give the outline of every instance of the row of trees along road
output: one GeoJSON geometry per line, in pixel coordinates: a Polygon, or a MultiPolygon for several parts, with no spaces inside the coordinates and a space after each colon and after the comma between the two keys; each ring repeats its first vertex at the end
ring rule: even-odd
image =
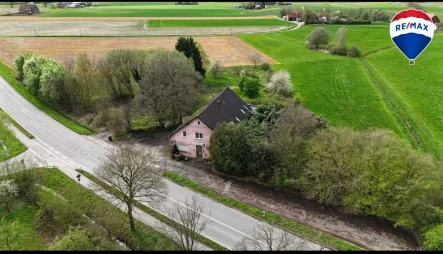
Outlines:
{"type": "Polygon", "coordinates": [[[326,121],[299,105],[284,108],[275,104],[260,106],[250,119],[235,125],[222,123],[217,126],[211,136],[210,149],[212,165],[219,172],[229,176],[244,177],[254,177],[265,184],[297,192],[305,197],[330,206],[344,208],[351,213],[372,215],[387,219],[394,224],[414,231],[418,236],[419,242],[432,242],[432,246],[443,246],[443,240],[436,240],[441,231],[443,220],[443,192],[440,187],[439,172],[439,162],[429,155],[415,149],[407,142],[388,130],[371,129],[362,131],[356,131],[350,128],[329,127],[326,121]]]}
{"type": "Polygon", "coordinates": [[[181,115],[190,114],[193,105],[198,97],[205,73],[202,63],[201,55],[195,41],[191,38],[180,37],[177,42],[176,50],[140,50],[118,49],[108,52],[103,58],[97,59],[81,54],[76,58],[67,58],[61,63],[49,57],[26,53],[21,54],[15,59],[16,71],[16,78],[33,94],[54,108],[70,116],[84,119],[82,123],[93,129],[105,128],[113,131],[115,135],[123,137],[132,129],[146,129],[181,124],[181,115]]]}
{"type": "MultiPolygon", "coordinates": [[[[128,147],[124,147],[123,149],[111,151],[103,161],[103,165],[95,170],[95,174],[102,180],[114,189],[106,189],[110,195],[126,204],[128,217],[132,231],[136,231],[133,214],[133,208],[136,201],[145,201],[157,208],[164,201],[167,194],[167,189],[163,179],[155,172],[154,162],[155,160],[151,152],[145,150],[128,147]]],[[[161,231],[174,240],[178,247],[183,250],[195,250],[197,246],[196,241],[197,236],[203,231],[210,219],[202,216],[203,212],[210,214],[203,201],[196,195],[185,200],[184,204],[175,203],[168,208],[164,208],[167,216],[179,223],[172,227],[162,223],[161,231]]],[[[296,250],[304,248],[306,241],[295,238],[286,231],[263,223],[251,229],[251,233],[254,238],[245,237],[236,244],[235,248],[241,250],[251,249],[258,250],[296,250]]]]}

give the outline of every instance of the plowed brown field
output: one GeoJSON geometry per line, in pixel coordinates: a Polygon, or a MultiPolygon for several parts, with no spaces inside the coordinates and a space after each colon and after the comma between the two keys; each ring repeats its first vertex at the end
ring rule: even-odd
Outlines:
{"type": "MultiPolygon", "coordinates": [[[[109,50],[116,49],[154,49],[158,48],[169,49],[174,49],[178,37],[154,37],[132,38],[76,38],[24,37],[20,38],[14,37],[4,37],[0,39],[0,60],[9,66],[13,66],[15,57],[22,52],[31,52],[42,55],[50,56],[58,60],[62,60],[67,57],[75,56],[81,53],[85,53],[94,58],[101,57],[106,54],[109,50]]],[[[249,65],[253,64],[249,58],[251,54],[258,53],[263,56],[263,62],[274,64],[277,62],[253,48],[244,43],[234,36],[216,36],[212,37],[194,37],[195,40],[201,44],[208,57],[211,62],[219,61],[222,66],[249,65]]]]}

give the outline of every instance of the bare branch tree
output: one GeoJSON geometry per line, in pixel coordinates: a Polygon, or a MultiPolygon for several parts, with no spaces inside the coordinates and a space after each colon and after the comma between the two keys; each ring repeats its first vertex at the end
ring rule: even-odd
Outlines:
{"type": "Polygon", "coordinates": [[[263,60],[263,59],[262,55],[257,52],[251,52],[253,53],[249,54],[249,59],[254,65],[254,69],[257,65],[257,64],[261,63],[263,60]]]}
{"type": "Polygon", "coordinates": [[[153,162],[156,160],[152,152],[140,149],[129,147],[123,147],[121,150],[114,149],[107,155],[106,159],[102,159],[102,165],[94,170],[95,174],[102,180],[113,188],[106,191],[114,197],[127,205],[127,214],[129,219],[131,230],[136,231],[133,216],[133,205],[136,200],[148,202],[155,205],[160,203],[164,198],[164,194],[168,193],[166,185],[162,178],[155,173],[153,162]]]}
{"type": "Polygon", "coordinates": [[[233,247],[237,250],[267,250],[271,251],[290,250],[301,250],[305,248],[306,240],[302,239],[297,239],[290,234],[287,230],[277,228],[268,224],[262,223],[251,230],[250,234],[251,237],[245,237],[233,247]]]}
{"type": "Polygon", "coordinates": [[[176,202],[173,207],[169,208],[165,208],[167,216],[178,222],[172,227],[162,223],[161,227],[161,231],[168,236],[173,239],[176,244],[181,250],[188,251],[197,250],[196,242],[196,238],[203,230],[206,226],[208,222],[208,218],[202,218],[202,214],[204,207],[204,205],[195,194],[190,200],[186,199],[183,205],[176,202]]]}

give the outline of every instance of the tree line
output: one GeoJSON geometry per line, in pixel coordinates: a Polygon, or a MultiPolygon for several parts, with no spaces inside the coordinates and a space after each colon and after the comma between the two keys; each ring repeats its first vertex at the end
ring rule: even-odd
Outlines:
{"type": "Polygon", "coordinates": [[[358,131],[343,127],[330,127],[326,121],[299,105],[284,107],[278,104],[260,106],[251,118],[236,125],[224,123],[218,125],[211,136],[210,147],[212,165],[216,171],[225,175],[239,177],[253,177],[264,184],[273,186],[279,189],[294,191],[305,197],[326,205],[345,208],[350,213],[374,215],[391,221],[394,225],[406,228],[415,232],[426,248],[431,249],[443,245],[443,240],[438,240],[443,222],[443,193],[440,188],[438,164],[429,154],[413,149],[411,145],[388,130],[373,129],[358,131]]]}
{"type": "Polygon", "coordinates": [[[96,60],[82,53],[76,58],[70,58],[61,63],[49,57],[26,53],[21,54],[15,59],[16,77],[31,93],[54,108],[69,115],[82,116],[89,114],[93,116],[86,124],[94,129],[105,128],[110,130],[117,136],[122,137],[132,130],[145,130],[151,128],[180,124],[182,114],[189,113],[199,94],[205,73],[200,52],[194,39],[181,37],[177,40],[176,50],[144,50],[118,49],[108,52],[103,58],[96,60]]]}

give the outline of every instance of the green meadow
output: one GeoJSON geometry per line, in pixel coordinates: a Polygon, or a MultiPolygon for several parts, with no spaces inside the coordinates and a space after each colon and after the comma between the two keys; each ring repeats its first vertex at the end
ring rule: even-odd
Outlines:
{"type": "MultiPolygon", "coordinates": [[[[199,2],[198,5],[177,5],[173,2],[99,2],[97,7],[56,9],[50,9],[44,10],[42,16],[67,17],[225,17],[246,16],[279,15],[279,9],[283,7],[290,8],[300,8],[304,7],[317,11],[325,8],[329,8],[334,11],[345,10],[351,8],[379,9],[391,16],[402,10],[409,8],[406,3],[384,2],[295,2],[289,6],[269,6],[265,9],[259,10],[245,10],[234,8],[235,4],[239,6],[240,2],[199,2]]],[[[422,3],[426,11],[443,17],[443,2],[422,3]]]]}
{"type": "Polygon", "coordinates": [[[295,24],[277,19],[258,19],[236,20],[232,20],[227,19],[223,20],[151,20],[147,21],[146,25],[150,28],[177,27],[229,27],[252,26],[295,26],[295,24]]]}
{"type": "Polygon", "coordinates": [[[56,9],[50,9],[44,12],[42,15],[54,17],[224,17],[247,16],[275,15],[279,12],[277,8],[271,8],[260,10],[240,10],[233,7],[239,3],[231,2],[199,2],[198,5],[177,5],[173,2],[118,2],[100,3],[95,7],[56,9]]]}
{"type": "MultiPolygon", "coordinates": [[[[437,157],[443,153],[443,92],[443,61],[443,33],[436,33],[431,44],[417,60],[415,66],[410,66],[407,60],[393,44],[389,36],[389,22],[372,25],[348,25],[348,46],[357,45],[366,56],[362,59],[331,55],[323,52],[310,50],[305,47],[306,36],[318,26],[309,25],[292,31],[272,34],[239,35],[240,39],[254,47],[281,63],[281,65],[274,65],[274,69],[287,69],[290,73],[296,95],[309,109],[322,116],[335,126],[351,126],[357,129],[366,129],[372,127],[390,129],[400,136],[408,139],[414,147],[419,147],[437,157]]],[[[324,25],[323,27],[330,32],[330,41],[334,42],[334,32],[341,26],[337,25],[324,25]]]]}

